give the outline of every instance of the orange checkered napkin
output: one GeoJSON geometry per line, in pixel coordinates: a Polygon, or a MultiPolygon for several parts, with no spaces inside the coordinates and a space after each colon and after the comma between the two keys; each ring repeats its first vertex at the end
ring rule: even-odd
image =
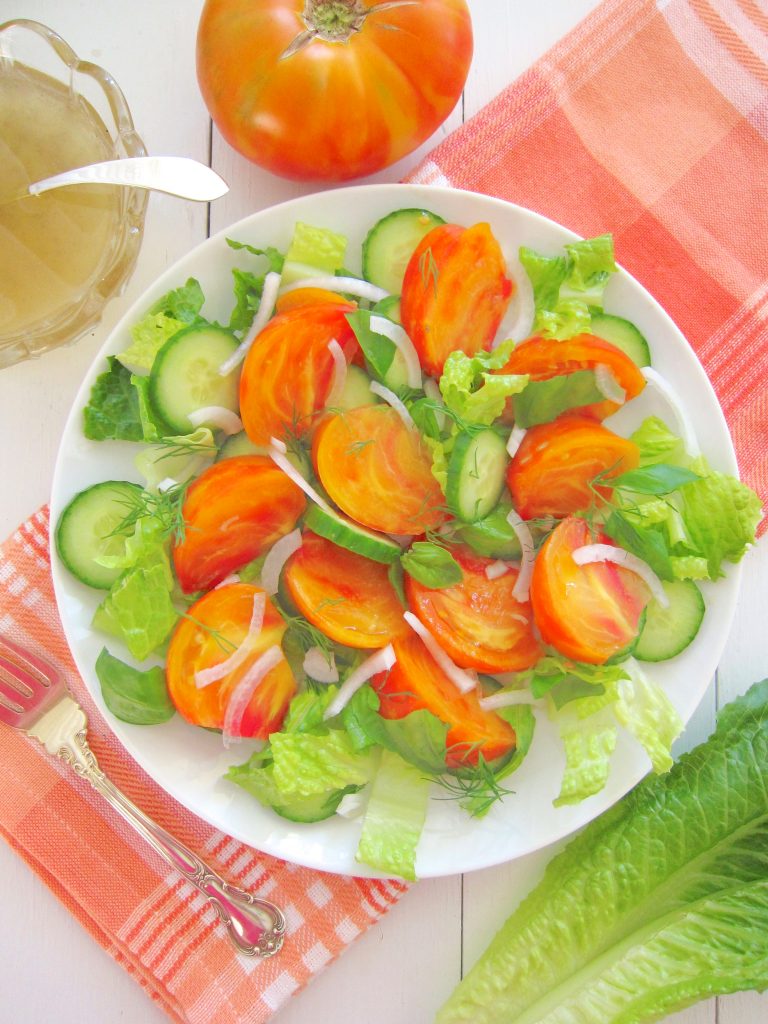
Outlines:
{"type": "Polygon", "coordinates": [[[407,180],[415,182],[450,185],[499,197],[542,213],[586,237],[613,232],[618,261],[658,299],[691,343],[715,388],[732,432],[743,480],[768,499],[768,41],[768,8],[763,0],[607,0],[560,43],[431,154],[407,180]]]}
{"type": "Polygon", "coordinates": [[[156,786],[120,747],[91,700],[72,662],[55,606],[50,573],[47,509],[31,517],[0,549],[0,633],[41,652],[59,667],[90,719],[89,740],[104,772],[152,817],[199,854],[229,880],[277,903],[285,913],[288,933],[281,953],[266,961],[237,955],[214,911],[185,880],[171,870],[89,786],[24,735],[0,724],[0,762],[4,779],[0,792],[0,832],[95,938],[179,1024],[256,1024],[265,1020],[389,908],[407,888],[401,883],[341,877],[299,867],[256,852],[203,823],[156,786]]]}

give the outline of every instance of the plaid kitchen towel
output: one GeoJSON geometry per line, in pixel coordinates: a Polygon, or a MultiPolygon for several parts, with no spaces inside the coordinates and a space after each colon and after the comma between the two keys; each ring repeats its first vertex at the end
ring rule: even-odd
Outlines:
{"type": "Polygon", "coordinates": [[[205,824],[166,794],[128,757],[93,704],[73,664],[56,609],[50,572],[47,508],[30,517],[0,548],[0,634],[42,653],[59,668],[89,717],[89,741],[102,769],[134,802],[230,881],[278,904],[286,915],[287,929],[283,950],[269,961],[237,955],[214,911],[189,883],[167,866],[91,787],[22,733],[0,725],[0,762],[3,767],[3,785],[0,789],[0,832],[95,938],[179,1024],[256,1024],[265,1020],[387,910],[407,888],[399,882],[336,876],[300,867],[257,852],[205,824]]]}
{"type": "Polygon", "coordinates": [[[613,232],[618,261],[656,297],[691,343],[713,384],[730,427],[743,478],[765,501],[768,497],[768,63],[768,9],[764,0],[607,0],[578,27],[469,122],[446,139],[407,179],[413,182],[449,185],[496,196],[542,213],[586,237],[613,232]]]}

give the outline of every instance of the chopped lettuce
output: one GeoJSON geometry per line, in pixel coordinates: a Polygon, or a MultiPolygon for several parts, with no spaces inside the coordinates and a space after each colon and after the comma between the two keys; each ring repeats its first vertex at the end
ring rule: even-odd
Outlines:
{"type": "Polygon", "coordinates": [[[283,270],[283,282],[287,284],[299,279],[326,274],[333,275],[343,268],[347,246],[346,237],[328,229],[297,222],[294,228],[294,233],[286,255],[283,270]]]}
{"type": "Polygon", "coordinates": [[[132,384],[131,373],[112,355],[107,358],[108,369],[96,378],[84,412],[84,435],[91,440],[118,440],[141,441],[144,437],[139,405],[139,396],[132,384]]]}
{"type": "Polygon", "coordinates": [[[381,751],[378,770],[373,780],[370,796],[363,821],[362,832],[356,856],[358,861],[382,871],[412,881],[416,879],[416,851],[426,817],[429,783],[419,769],[407,763],[396,754],[385,749],[381,751]]]}
{"type": "Polygon", "coordinates": [[[259,249],[247,244],[227,239],[227,244],[233,249],[246,251],[252,255],[266,258],[267,267],[260,275],[240,268],[233,268],[235,304],[230,315],[229,329],[236,332],[246,332],[250,327],[260,303],[267,273],[272,272],[281,273],[285,259],[277,249],[270,247],[259,249]]]}
{"type": "Polygon", "coordinates": [[[492,352],[479,352],[471,357],[460,351],[454,351],[447,358],[438,384],[448,411],[465,424],[490,426],[504,411],[508,398],[522,391],[528,381],[527,375],[493,373],[489,371],[502,369],[509,357],[514,342],[504,342],[492,352]]]}
{"type": "Polygon", "coordinates": [[[197,321],[204,302],[204,295],[198,282],[190,277],[185,285],[167,293],[154,303],[142,319],[131,327],[131,344],[117,356],[121,363],[134,373],[143,374],[149,373],[158,351],[176,332],[197,321]]]}
{"type": "Polygon", "coordinates": [[[143,562],[122,574],[96,611],[93,622],[94,627],[123,639],[131,655],[139,661],[145,660],[163,644],[178,620],[178,613],[172,601],[173,580],[169,580],[169,567],[159,559],[153,562],[143,562]]]}
{"type": "Polygon", "coordinates": [[[150,445],[139,452],[134,460],[137,469],[145,479],[147,490],[154,493],[163,480],[170,479],[182,483],[200,474],[213,460],[218,450],[210,429],[206,427],[199,427],[190,434],[164,438],[162,443],[150,445]]]}
{"type": "Polygon", "coordinates": [[[545,336],[562,339],[590,331],[590,307],[602,308],[604,287],[617,268],[614,259],[613,240],[611,235],[607,234],[564,246],[566,255],[550,257],[538,253],[526,247],[520,247],[519,256],[533,287],[535,310],[533,332],[545,336]]]}
{"type": "Polygon", "coordinates": [[[360,786],[368,782],[372,776],[374,767],[371,753],[356,750],[344,730],[330,729],[322,733],[295,732],[291,733],[281,732],[273,733],[269,741],[274,764],[274,782],[285,797],[297,796],[310,796],[351,785],[360,786]]]}
{"type": "Polygon", "coordinates": [[[577,1020],[582,1024],[617,1024],[656,1020],[714,994],[768,986],[768,883],[766,877],[768,802],[768,679],[722,711],[714,735],[677,763],[667,775],[647,778],[600,818],[592,822],[551,861],[541,882],[512,915],[437,1015],[438,1024],[492,1024],[498,1021],[558,1024],[577,1020]]]}
{"type": "Polygon", "coordinates": [[[664,691],[648,679],[634,659],[628,659],[625,663],[629,675],[616,684],[617,698],[613,708],[617,719],[641,744],[650,758],[654,772],[661,773],[668,771],[672,766],[671,746],[685,727],[678,713],[664,691]]]}
{"type": "Polygon", "coordinates": [[[563,714],[558,723],[566,759],[566,765],[559,794],[554,802],[555,806],[576,804],[599,792],[605,787],[610,769],[610,759],[616,744],[616,721],[603,709],[592,715],[583,717],[573,713],[563,714]]]}

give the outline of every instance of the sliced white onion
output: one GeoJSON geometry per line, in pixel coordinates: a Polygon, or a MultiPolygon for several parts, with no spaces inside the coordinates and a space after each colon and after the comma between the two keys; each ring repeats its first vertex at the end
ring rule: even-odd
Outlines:
{"type": "Polygon", "coordinates": [[[470,670],[465,670],[456,665],[439,644],[434,636],[412,612],[405,611],[404,618],[421,639],[429,652],[445,674],[461,693],[467,693],[476,688],[478,683],[477,675],[470,670]]]}
{"type": "Polygon", "coordinates": [[[278,540],[271,548],[265,558],[261,572],[261,586],[268,595],[273,595],[277,593],[281,571],[289,557],[302,546],[302,537],[300,529],[295,529],[278,540]]]}
{"type": "Polygon", "coordinates": [[[247,633],[242,642],[238,647],[228,658],[214,666],[197,671],[194,676],[196,688],[201,689],[223,678],[228,674],[238,668],[252,649],[253,644],[261,633],[266,605],[266,594],[257,590],[254,594],[251,617],[247,633]]]}
{"type": "Polygon", "coordinates": [[[326,399],[325,405],[330,408],[334,407],[337,403],[343,392],[347,376],[347,362],[342,349],[335,337],[328,344],[328,348],[334,360],[334,365],[333,378],[330,390],[326,399]]]}
{"type": "Polygon", "coordinates": [[[179,482],[175,478],[167,477],[161,480],[157,485],[157,490],[159,493],[163,493],[177,486],[179,482]]]}
{"type": "Polygon", "coordinates": [[[531,282],[518,256],[509,257],[505,257],[508,275],[516,285],[509,308],[492,343],[493,350],[503,341],[509,339],[519,342],[528,338],[532,333],[535,314],[534,292],[531,282]]]}
{"type": "Polygon", "coordinates": [[[626,400],[626,390],[620,385],[618,380],[611,368],[603,364],[597,364],[594,369],[595,381],[597,389],[606,399],[619,405],[623,405],[626,400]]]}
{"type": "Polygon", "coordinates": [[[515,456],[526,433],[526,429],[516,424],[512,428],[506,447],[507,452],[512,459],[515,456]]]}
{"type": "Polygon", "coordinates": [[[226,376],[243,361],[258,334],[262,331],[271,318],[273,309],[280,289],[281,275],[273,270],[266,274],[259,304],[252,324],[248,333],[238,347],[221,365],[218,372],[222,376],[226,376]]]}
{"type": "Polygon", "coordinates": [[[359,791],[346,794],[339,803],[336,809],[336,814],[351,820],[361,817],[367,806],[369,798],[369,792],[364,789],[359,791]]]}
{"type": "Polygon", "coordinates": [[[390,643],[387,646],[377,651],[362,662],[346,679],[324,714],[324,719],[330,719],[340,712],[358,689],[374,675],[391,669],[396,660],[394,649],[390,643]]]}
{"type": "Polygon", "coordinates": [[[214,589],[220,589],[227,586],[239,583],[241,582],[240,577],[235,573],[230,573],[215,586],[214,589]]]}
{"type": "Polygon", "coordinates": [[[511,566],[508,562],[501,560],[497,560],[487,566],[485,570],[485,575],[490,581],[501,577],[511,570],[511,566]]]}
{"type": "Polygon", "coordinates": [[[581,566],[592,563],[603,562],[608,562],[619,565],[641,577],[648,586],[654,597],[662,607],[668,607],[669,601],[660,579],[647,563],[632,553],[613,545],[597,543],[583,546],[574,550],[572,556],[575,563],[581,566]]]}
{"type": "Polygon", "coordinates": [[[221,406],[206,406],[198,409],[188,414],[188,418],[194,427],[206,425],[221,430],[229,436],[240,432],[244,429],[242,421],[238,415],[231,410],[221,406]]]}
{"type": "Polygon", "coordinates": [[[357,278],[328,275],[319,275],[298,280],[289,284],[281,289],[281,294],[286,294],[292,291],[305,288],[317,288],[342,293],[355,295],[375,303],[389,296],[387,291],[368,282],[357,278]]]}
{"type": "Polygon", "coordinates": [[[511,595],[519,602],[523,603],[529,600],[530,583],[533,572],[535,556],[534,542],[530,529],[515,510],[511,510],[507,516],[507,520],[519,540],[521,548],[521,560],[520,571],[511,595]]]}
{"type": "Polygon", "coordinates": [[[502,690],[485,697],[480,698],[479,703],[482,708],[490,711],[499,709],[505,707],[521,705],[531,705],[535,706],[537,702],[528,690],[502,690]]]}
{"type": "Polygon", "coordinates": [[[370,386],[371,392],[378,395],[396,411],[405,425],[410,429],[415,429],[415,424],[406,406],[394,392],[377,381],[371,381],[370,386]]]}
{"type": "Polygon", "coordinates": [[[267,453],[274,463],[312,500],[327,512],[332,512],[330,506],[312,486],[296,469],[290,462],[285,453],[281,451],[275,438],[270,438],[270,444],[267,453]]]}
{"type": "Polygon", "coordinates": [[[393,342],[403,357],[407,368],[408,386],[414,389],[420,389],[422,384],[421,366],[417,352],[410,338],[402,326],[382,316],[372,315],[369,322],[370,330],[386,337],[393,342]]]}
{"type": "Polygon", "coordinates": [[[669,382],[655,370],[649,367],[643,367],[641,371],[647,382],[656,388],[669,405],[675,417],[678,430],[686,451],[690,456],[694,457],[700,454],[700,450],[691,421],[678,394],[669,382]]]}
{"type": "Polygon", "coordinates": [[[338,682],[339,674],[334,655],[331,651],[330,658],[318,645],[308,649],[303,660],[303,668],[306,674],[318,682],[330,684],[338,682]]]}
{"type": "Polygon", "coordinates": [[[279,439],[274,437],[270,437],[270,444],[279,452],[283,454],[287,454],[288,449],[286,443],[279,439]]]}
{"type": "Polygon", "coordinates": [[[233,690],[228,701],[225,711],[223,727],[223,740],[226,747],[231,741],[238,742],[244,737],[241,736],[242,722],[245,712],[255,691],[264,678],[284,657],[281,647],[277,643],[266,650],[249,668],[233,690]]]}

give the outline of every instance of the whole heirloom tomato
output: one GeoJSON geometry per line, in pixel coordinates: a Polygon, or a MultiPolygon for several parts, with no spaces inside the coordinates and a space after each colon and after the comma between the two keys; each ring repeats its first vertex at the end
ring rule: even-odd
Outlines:
{"type": "Polygon", "coordinates": [[[374,173],[410,153],[435,131],[455,106],[467,77],[473,46],[471,22],[466,0],[398,0],[375,3],[364,0],[206,0],[197,36],[197,75],[203,98],[220,133],[239,153],[276,174],[300,180],[346,180],[374,173]]]}

